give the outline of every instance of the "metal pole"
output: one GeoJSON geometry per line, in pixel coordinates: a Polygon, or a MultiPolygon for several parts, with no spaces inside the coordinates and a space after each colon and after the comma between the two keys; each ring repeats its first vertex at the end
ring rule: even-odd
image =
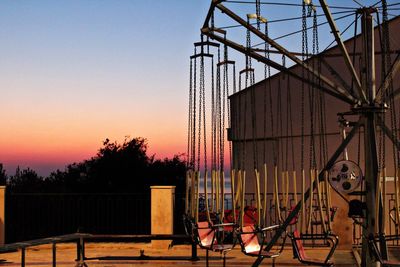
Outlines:
{"type": "Polygon", "coordinates": [[[52,247],[52,261],[53,259],[52,266],[55,267],[56,267],[56,244],[57,243],[53,242],[52,247]]]}
{"type": "Polygon", "coordinates": [[[376,118],[379,111],[379,107],[375,105],[376,90],[375,83],[375,67],[373,19],[372,14],[374,10],[370,8],[364,8],[360,10],[362,17],[362,39],[363,43],[362,70],[362,86],[368,99],[369,105],[365,104],[361,107],[361,115],[364,120],[364,135],[365,177],[366,203],[367,208],[366,217],[363,229],[362,244],[362,261],[361,266],[365,267],[378,266],[373,257],[369,252],[369,238],[374,237],[376,224],[380,221],[376,213],[376,194],[378,178],[378,165],[376,145],[376,118]]]}
{"type": "Polygon", "coordinates": [[[21,267],[25,267],[25,247],[22,247],[21,250],[21,267]]]}
{"type": "Polygon", "coordinates": [[[358,98],[359,96],[364,103],[366,99],[367,100],[365,95],[362,89],[361,84],[355,69],[345,46],[341,38],[340,32],[339,31],[333,18],[331,13],[325,0],[320,0],[320,4],[324,12],[331,29],[332,33],[334,36],[337,44],[342,53],[345,63],[355,83],[356,88],[358,93],[358,98]]]}
{"type": "Polygon", "coordinates": [[[193,241],[192,240],[191,247],[191,260],[194,261],[198,261],[199,259],[199,257],[197,255],[197,246],[195,242],[193,241]]]}
{"type": "Polygon", "coordinates": [[[377,266],[372,256],[369,252],[369,238],[373,237],[375,232],[375,225],[377,222],[376,211],[375,207],[376,203],[376,194],[378,170],[378,166],[376,154],[375,125],[375,115],[372,111],[371,113],[365,115],[364,139],[365,157],[365,179],[366,201],[367,210],[366,215],[366,219],[365,224],[363,228],[362,245],[362,267],[377,266]]]}

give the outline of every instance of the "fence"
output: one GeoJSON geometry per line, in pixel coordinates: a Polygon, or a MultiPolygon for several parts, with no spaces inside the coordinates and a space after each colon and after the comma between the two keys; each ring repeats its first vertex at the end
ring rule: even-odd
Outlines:
{"type": "Polygon", "coordinates": [[[150,234],[150,194],[144,194],[44,194],[8,193],[6,196],[6,243],[28,240],[77,232],[78,230],[96,234],[150,234]]]}
{"type": "MultiPolygon", "coordinates": [[[[74,233],[79,230],[95,234],[150,234],[151,229],[150,206],[150,194],[123,194],[119,193],[113,194],[40,194],[6,193],[6,243],[15,242],[52,236],[74,233]]],[[[184,230],[182,218],[185,204],[185,196],[181,194],[175,194],[174,234],[183,234],[184,230]]],[[[394,194],[388,194],[386,212],[388,216],[386,227],[387,235],[399,235],[399,230],[391,216],[395,209],[394,194]]],[[[269,225],[277,223],[275,208],[272,194],[267,194],[268,220],[269,225]]],[[[291,208],[296,205],[294,194],[290,192],[286,209],[282,199],[280,204],[283,219],[289,214],[291,208]]],[[[317,223],[319,219],[316,198],[313,207],[316,211],[311,224],[310,233],[322,233],[322,225],[317,223]]],[[[361,242],[361,226],[353,223],[353,244],[358,246],[361,242]]],[[[254,193],[247,193],[245,199],[245,206],[255,206],[256,199],[254,193]]],[[[232,199],[230,194],[225,195],[225,209],[231,209],[232,199]]],[[[393,241],[390,245],[400,245],[397,241],[393,241]]],[[[294,226],[290,226],[287,231],[292,231],[294,226]]],[[[299,193],[296,200],[300,200],[299,193]]],[[[261,201],[263,202],[263,195],[261,201]]]]}

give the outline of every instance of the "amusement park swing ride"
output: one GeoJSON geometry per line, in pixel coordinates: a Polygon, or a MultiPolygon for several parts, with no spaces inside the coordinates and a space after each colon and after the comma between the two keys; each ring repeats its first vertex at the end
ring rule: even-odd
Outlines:
{"type": "Polygon", "coordinates": [[[286,237],[291,238],[294,256],[303,264],[326,266],[334,265],[331,260],[340,239],[334,232],[332,225],[337,209],[331,201],[331,194],[337,194],[349,204],[348,214],[362,230],[360,251],[361,266],[400,266],[400,262],[389,259],[387,242],[400,239],[400,149],[398,111],[398,98],[400,88],[395,88],[396,76],[400,68],[400,50],[393,50],[389,24],[397,18],[389,19],[393,12],[399,10],[400,4],[380,0],[366,7],[358,1],[349,1],[357,7],[328,5],[326,1],[303,0],[299,3],[279,1],[273,2],[225,0],[212,0],[201,31],[201,40],[194,44],[194,53],[190,59],[190,68],[186,200],[184,220],[186,229],[198,244],[207,251],[207,267],[209,251],[221,252],[225,256],[238,243],[245,255],[256,257],[253,266],[259,266],[266,257],[274,262],[285,248],[286,237]],[[344,103],[345,109],[337,113],[342,141],[328,154],[327,125],[327,97],[344,103]],[[341,60],[343,70],[334,69],[319,50],[321,25],[326,25],[336,44],[337,57],[341,60]],[[395,235],[386,236],[387,175],[385,154],[391,154],[395,203],[389,218],[396,228],[395,235]],[[304,243],[319,240],[330,246],[325,260],[313,260],[306,255],[304,243]],[[278,38],[271,38],[271,25],[297,20],[301,22],[301,30],[278,38]],[[302,16],[271,20],[265,13],[276,6],[301,10],[302,16]],[[280,38],[300,33],[301,52],[292,52],[279,43],[280,38]],[[244,56],[244,68],[237,72],[236,61],[229,58],[228,50],[244,56]],[[343,40],[343,34],[354,25],[354,40],[351,48],[343,40]],[[352,141],[357,143],[358,160],[349,160],[348,150],[352,141]],[[340,30],[338,19],[351,16],[355,18],[347,28],[340,30]],[[263,68],[264,80],[256,84],[256,66],[263,68]],[[299,142],[294,142],[296,124],[300,130],[299,142]],[[249,201],[244,195],[252,190],[254,198],[249,201]],[[313,224],[321,227],[320,233],[312,232],[313,224]],[[228,21],[233,22],[231,26],[218,26],[228,21]],[[305,162],[305,155],[309,155],[309,166],[305,162]],[[230,185],[229,192],[225,192],[227,181],[230,185]],[[379,69],[375,56],[380,56],[379,69]],[[271,68],[279,73],[272,76],[271,68]],[[261,41],[256,45],[252,44],[253,40],[261,41]],[[322,16],[326,21],[317,23],[322,16]],[[381,69],[378,80],[376,70],[381,69]],[[273,78],[279,82],[272,85],[273,78]],[[313,41],[309,50],[309,39],[313,41]],[[228,164],[231,171],[225,171],[228,164]],[[226,163],[227,154],[230,162],[226,163]]]}

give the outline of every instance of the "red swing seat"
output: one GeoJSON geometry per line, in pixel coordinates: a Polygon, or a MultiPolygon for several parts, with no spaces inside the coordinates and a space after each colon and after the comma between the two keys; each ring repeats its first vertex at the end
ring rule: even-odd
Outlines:
{"type": "Polygon", "coordinates": [[[293,252],[294,258],[297,258],[301,263],[309,265],[322,266],[332,266],[334,265],[330,260],[338,244],[339,239],[336,235],[330,234],[310,234],[312,235],[302,234],[302,236],[296,228],[291,235],[289,235],[292,241],[293,252]],[[325,260],[311,258],[307,256],[302,240],[324,240],[330,242],[331,248],[325,260]]]}
{"type": "MultiPolygon", "coordinates": [[[[257,209],[251,206],[246,206],[245,208],[243,225],[246,226],[251,225],[258,224],[257,218],[258,216],[257,209]]],[[[232,231],[235,226],[233,224],[234,220],[233,215],[233,211],[231,210],[225,210],[224,221],[224,223],[230,223],[233,225],[231,226],[227,226],[225,227],[225,231],[232,231]]],[[[237,209],[235,213],[235,218],[237,222],[239,219],[240,213],[237,209]]]]}
{"type": "Polygon", "coordinates": [[[206,250],[206,266],[209,266],[209,251],[218,252],[223,253],[223,266],[225,266],[226,260],[226,253],[234,248],[235,242],[231,244],[224,244],[220,237],[221,235],[223,236],[225,232],[224,227],[234,227],[233,223],[215,224],[211,224],[207,221],[202,221],[204,222],[199,222],[193,226],[193,236],[195,241],[201,248],[206,250]]]}
{"type": "Polygon", "coordinates": [[[250,225],[242,226],[241,231],[238,231],[238,239],[241,246],[241,249],[244,254],[248,256],[260,258],[262,259],[267,258],[271,258],[273,261],[273,267],[275,264],[275,259],[280,256],[283,250],[286,238],[286,233],[281,245],[280,249],[273,251],[268,251],[264,250],[266,243],[267,232],[271,231],[276,230],[280,227],[280,225],[276,225],[268,227],[261,229],[257,229],[254,224],[250,225]]]}

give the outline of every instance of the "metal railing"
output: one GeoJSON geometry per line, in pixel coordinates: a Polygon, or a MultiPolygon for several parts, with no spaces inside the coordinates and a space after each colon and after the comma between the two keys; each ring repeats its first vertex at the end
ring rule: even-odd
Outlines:
{"type": "Polygon", "coordinates": [[[89,232],[95,234],[150,234],[150,194],[124,194],[120,193],[110,194],[105,193],[95,194],[67,194],[63,193],[43,194],[6,193],[6,221],[5,225],[6,237],[6,243],[35,239],[72,233],[79,231],[84,232],[89,232]]]}

